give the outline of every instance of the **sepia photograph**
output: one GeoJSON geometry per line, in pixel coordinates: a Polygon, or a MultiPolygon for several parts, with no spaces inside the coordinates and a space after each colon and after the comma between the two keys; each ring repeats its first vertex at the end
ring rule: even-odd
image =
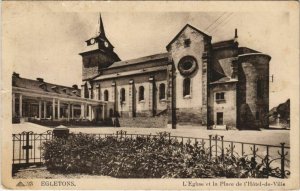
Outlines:
{"type": "MultiPolygon", "coordinates": [[[[265,11],[267,4],[256,10],[223,9],[219,8],[206,10],[204,3],[201,8],[187,9],[192,4],[185,4],[180,12],[177,8],[150,10],[137,6],[131,11],[132,3],[118,12],[116,1],[112,4],[99,3],[99,7],[89,2],[85,10],[79,10],[84,4],[75,5],[67,2],[23,3],[28,11],[20,11],[22,4],[5,2],[2,6],[3,13],[2,26],[2,65],[9,69],[1,71],[7,90],[1,101],[9,107],[2,108],[3,118],[10,127],[2,127],[2,158],[8,171],[2,170],[2,185],[5,177],[17,189],[48,189],[93,188],[93,184],[85,187],[77,181],[94,180],[126,184],[131,180],[158,180],[161,185],[121,188],[128,189],[175,188],[171,186],[163,186],[164,181],[177,181],[180,189],[224,188],[231,189],[245,187],[249,189],[284,189],[300,185],[293,177],[298,177],[299,153],[299,147],[295,141],[299,141],[298,107],[299,73],[299,51],[298,26],[292,25],[299,8],[297,3],[285,5],[294,9],[280,8],[274,3],[274,11],[265,11]]],[[[174,1],[160,6],[176,5],[174,1]]],[[[100,188],[116,188],[108,184],[100,188]]]]}

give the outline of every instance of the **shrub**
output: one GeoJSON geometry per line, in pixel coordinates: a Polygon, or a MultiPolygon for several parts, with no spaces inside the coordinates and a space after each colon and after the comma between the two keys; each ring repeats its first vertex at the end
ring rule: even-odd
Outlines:
{"type": "Polygon", "coordinates": [[[79,127],[86,126],[96,126],[94,127],[101,126],[112,126],[111,121],[107,121],[109,120],[98,122],[94,121],[90,121],[86,119],[71,119],[68,121],[65,119],[57,121],[47,120],[43,120],[45,119],[40,120],[29,118],[29,122],[35,123],[41,125],[42,125],[50,127],[55,127],[60,125],[69,126],[81,126],[79,127]]]}
{"type": "Polygon", "coordinates": [[[101,175],[105,175],[122,178],[201,178],[224,177],[232,178],[263,177],[264,175],[261,163],[259,166],[254,159],[250,160],[243,158],[234,157],[227,153],[222,157],[213,157],[210,159],[209,154],[203,145],[197,143],[193,144],[179,142],[175,139],[170,139],[165,135],[161,134],[155,137],[138,137],[133,139],[110,136],[105,138],[101,138],[86,134],[71,134],[67,140],[56,138],[50,141],[44,143],[44,153],[45,163],[48,169],[52,171],[57,171],[61,173],[84,173],[101,175]]]}

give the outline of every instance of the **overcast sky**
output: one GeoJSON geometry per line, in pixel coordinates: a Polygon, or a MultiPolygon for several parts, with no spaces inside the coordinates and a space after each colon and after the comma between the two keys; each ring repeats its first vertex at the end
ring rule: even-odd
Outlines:
{"type": "MultiPolygon", "coordinates": [[[[102,17],[107,37],[114,46],[116,52],[122,60],[140,57],[162,52],[166,52],[166,46],[185,24],[189,23],[200,30],[206,30],[212,37],[213,42],[233,38],[234,34],[234,29],[238,27],[239,44],[262,52],[268,54],[272,57],[270,64],[270,74],[274,74],[274,82],[270,84],[270,107],[284,101],[290,97],[288,93],[291,89],[289,74],[294,64],[293,60],[289,60],[289,53],[291,50],[289,44],[293,37],[288,33],[289,29],[289,15],[287,12],[265,13],[233,13],[215,12],[205,13],[201,12],[155,13],[115,13],[103,12],[102,17]],[[218,21],[207,30],[208,26],[212,24],[216,20],[218,21]]],[[[99,13],[76,13],[46,12],[32,13],[25,11],[9,14],[3,22],[5,36],[5,40],[8,45],[6,48],[11,52],[6,60],[12,65],[15,72],[20,73],[21,77],[30,78],[34,79],[38,77],[44,78],[45,81],[70,86],[74,84],[81,84],[82,65],[81,56],[77,54],[84,51],[85,45],[84,41],[95,35],[98,29],[98,21],[99,13]]]]}

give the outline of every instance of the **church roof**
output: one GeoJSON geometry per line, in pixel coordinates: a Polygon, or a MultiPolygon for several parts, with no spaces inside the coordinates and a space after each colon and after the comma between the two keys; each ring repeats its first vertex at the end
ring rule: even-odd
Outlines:
{"type": "Polygon", "coordinates": [[[168,49],[169,47],[179,36],[187,27],[189,27],[198,32],[201,34],[203,34],[203,35],[211,38],[211,36],[202,31],[201,31],[198,29],[189,24],[186,24],[180,31],[171,41],[166,47],[168,49]]]}
{"type": "Polygon", "coordinates": [[[215,49],[225,48],[234,47],[238,45],[238,43],[234,40],[236,39],[228,39],[230,40],[225,40],[212,43],[212,48],[215,49]]]}
{"type": "Polygon", "coordinates": [[[138,69],[126,71],[117,72],[108,74],[100,75],[96,76],[98,77],[93,78],[93,80],[97,80],[110,79],[122,77],[127,76],[137,75],[141,74],[157,72],[166,70],[167,69],[167,65],[161,65],[153,67],[138,69]]]}
{"type": "Polygon", "coordinates": [[[122,61],[115,62],[110,66],[107,68],[103,68],[106,69],[121,67],[130,65],[143,63],[151,61],[163,59],[167,59],[169,55],[169,53],[158,53],[160,54],[156,54],[144,57],[122,61]]]}
{"type": "Polygon", "coordinates": [[[251,49],[247,47],[239,47],[238,49],[238,53],[239,55],[243,54],[254,53],[261,53],[261,52],[251,49]]]}
{"type": "Polygon", "coordinates": [[[224,77],[216,81],[209,83],[212,84],[218,84],[225,83],[238,82],[238,80],[237,79],[233,79],[228,77],[224,77]]]}

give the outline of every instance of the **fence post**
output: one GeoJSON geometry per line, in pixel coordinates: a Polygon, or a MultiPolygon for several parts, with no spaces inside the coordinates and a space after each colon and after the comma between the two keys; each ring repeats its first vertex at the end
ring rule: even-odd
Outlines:
{"type": "Polygon", "coordinates": [[[266,153],[267,151],[266,158],[266,163],[267,173],[267,177],[269,177],[269,169],[270,171],[269,164],[269,146],[266,146],[266,153]]]}
{"type": "Polygon", "coordinates": [[[26,154],[26,162],[28,165],[29,161],[29,148],[30,150],[29,141],[29,132],[27,132],[26,135],[26,144],[25,148],[26,154]]]}
{"type": "Polygon", "coordinates": [[[253,156],[255,160],[256,158],[256,145],[254,143],[253,148],[253,156]]]}
{"type": "Polygon", "coordinates": [[[224,139],[223,141],[224,136],[221,136],[221,146],[222,152],[221,150],[222,154],[221,152],[222,156],[222,161],[224,161],[224,139]]]}
{"type": "Polygon", "coordinates": [[[241,143],[242,156],[243,158],[244,154],[244,143],[241,143]]]}
{"type": "Polygon", "coordinates": [[[53,134],[55,138],[62,138],[66,140],[67,140],[67,139],[69,135],[69,128],[65,126],[61,125],[59,126],[58,126],[53,129],[53,134]]]}
{"type": "Polygon", "coordinates": [[[212,135],[209,135],[209,156],[211,160],[212,154],[211,141],[212,135]]]}
{"type": "Polygon", "coordinates": [[[215,144],[216,150],[215,151],[216,157],[218,157],[217,150],[218,145],[218,141],[217,138],[218,140],[218,135],[215,135],[215,144]]]}
{"type": "Polygon", "coordinates": [[[231,140],[231,157],[233,157],[233,142],[231,140]]]}
{"type": "Polygon", "coordinates": [[[15,157],[15,135],[14,134],[12,135],[13,139],[13,154],[12,152],[13,156],[13,165],[15,161],[15,159],[14,161],[15,157]]]}
{"type": "Polygon", "coordinates": [[[284,166],[285,160],[285,155],[284,151],[285,147],[284,148],[285,143],[280,143],[281,145],[281,178],[285,178],[285,164],[284,166]]]}

